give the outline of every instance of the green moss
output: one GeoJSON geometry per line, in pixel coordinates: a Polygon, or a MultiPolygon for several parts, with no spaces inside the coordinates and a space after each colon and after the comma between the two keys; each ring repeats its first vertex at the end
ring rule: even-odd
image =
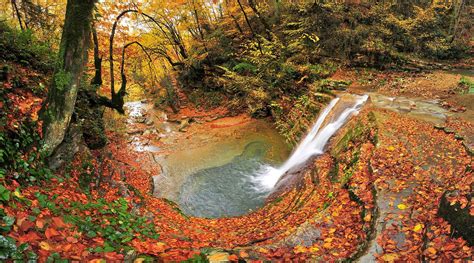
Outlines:
{"type": "Polygon", "coordinates": [[[55,73],[54,78],[54,87],[60,91],[64,91],[70,84],[72,80],[72,76],[71,73],[63,71],[62,69],[55,73]]]}

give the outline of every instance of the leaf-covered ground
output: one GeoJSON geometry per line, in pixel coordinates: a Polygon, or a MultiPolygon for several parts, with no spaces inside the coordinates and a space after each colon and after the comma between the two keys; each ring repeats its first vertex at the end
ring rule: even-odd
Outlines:
{"type": "MultiPolygon", "coordinates": [[[[56,259],[120,261],[137,257],[153,256],[165,261],[179,261],[193,258],[197,261],[204,253],[212,260],[274,260],[301,261],[311,259],[322,261],[364,258],[382,261],[411,261],[428,260],[451,261],[472,258],[472,249],[463,238],[452,234],[452,226],[437,214],[442,194],[448,190],[459,190],[459,197],[449,202],[469,208],[472,217],[474,210],[472,202],[464,197],[471,193],[474,180],[472,172],[472,156],[468,155],[461,139],[454,134],[436,128],[430,123],[409,118],[393,112],[374,108],[369,105],[332,140],[330,151],[315,160],[298,177],[292,190],[273,195],[264,207],[248,215],[232,218],[210,219],[187,217],[175,204],[152,196],[152,176],[159,173],[159,168],[148,153],[133,151],[124,134],[108,132],[109,144],[102,150],[84,151],[47,181],[26,187],[11,179],[1,181],[1,207],[5,212],[1,230],[16,241],[15,257],[25,259],[33,252],[43,261],[56,259]]],[[[40,99],[33,94],[11,93],[11,99],[19,109],[13,112],[22,114],[26,108],[36,111],[40,108],[21,105],[37,105],[40,99]]],[[[465,122],[452,122],[447,125],[455,130],[467,127],[465,122]]],[[[7,129],[16,129],[13,124],[7,129]]]]}

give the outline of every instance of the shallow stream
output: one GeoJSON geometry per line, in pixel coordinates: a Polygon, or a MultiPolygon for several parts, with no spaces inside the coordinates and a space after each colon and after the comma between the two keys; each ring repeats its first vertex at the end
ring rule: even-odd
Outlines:
{"type": "MultiPolygon", "coordinates": [[[[149,101],[127,102],[127,113],[126,117],[115,117],[129,137],[130,147],[136,151],[149,153],[161,168],[162,172],[153,176],[154,196],[166,198],[177,203],[185,214],[201,217],[225,217],[242,215],[258,208],[264,204],[266,198],[284,174],[302,165],[311,157],[322,153],[331,137],[351,116],[355,115],[368,97],[342,93],[323,110],[320,117],[293,153],[284,140],[268,120],[257,120],[242,116],[223,118],[206,122],[196,122],[186,128],[186,132],[180,132],[178,121],[170,121],[162,111],[155,109],[149,101]]],[[[436,101],[419,100],[400,97],[394,98],[373,93],[369,95],[372,104],[378,107],[392,110],[437,123],[444,121],[449,113],[438,105],[436,101]]]]}

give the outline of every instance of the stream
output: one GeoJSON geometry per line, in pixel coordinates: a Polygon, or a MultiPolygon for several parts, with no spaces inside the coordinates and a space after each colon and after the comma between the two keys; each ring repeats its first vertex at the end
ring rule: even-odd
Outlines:
{"type": "Polygon", "coordinates": [[[292,151],[269,121],[252,119],[245,116],[230,117],[194,123],[187,128],[185,132],[180,132],[179,123],[169,119],[165,113],[154,108],[152,104],[145,100],[126,103],[127,116],[119,122],[118,129],[129,134],[129,143],[135,151],[149,153],[161,168],[161,173],[153,176],[154,195],[176,202],[184,213],[189,215],[208,218],[227,217],[243,215],[261,207],[274,188],[283,183],[287,177],[282,176],[299,168],[315,156],[323,153],[330,139],[352,116],[356,115],[369,98],[374,106],[399,112],[436,123],[444,122],[449,113],[438,105],[436,101],[398,97],[389,97],[374,93],[363,96],[341,93],[324,108],[308,133],[297,147],[292,151]]]}

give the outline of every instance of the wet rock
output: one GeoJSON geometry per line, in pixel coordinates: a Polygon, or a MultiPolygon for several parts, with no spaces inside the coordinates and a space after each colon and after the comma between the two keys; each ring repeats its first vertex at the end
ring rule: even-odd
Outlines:
{"type": "Polygon", "coordinates": [[[463,145],[470,156],[474,156],[474,143],[469,143],[465,141],[463,141],[463,145]]]}
{"type": "Polygon", "coordinates": [[[146,118],[144,117],[137,117],[136,119],[135,117],[135,122],[138,123],[145,123],[146,122],[146,118]]]}
{"type": "Polygon", "coordinates": [[[181,132],[186,132],[188,127],[189,127],[190,123],[190,119],[182,119],[179,126],[178,130],[181,132]]]}
{"type": "Polygon", "coordinates": [[[132,129],[134,130],[129,130],[128,129],[127,134],[132,135],[140,134],[144,131],[137,129],[132,129]]]}
{"type": "Polygon", "coordinates": [[[145,136],[147,136],[153,133],[152,132],[151,130],[145,130],[142,135],[145,136]]]}
{"type": "Polygon", "coordinates": [[[48,165],[50,169],[55,170],[61,167],[62,165],[71,161],[76,153],[80,151],[87,150],[83,142],[83,136],[80,124],[71,124],[63,142],[59,145],[53,154],[48,160],[48,165]]]}
{"type": "Polygon", "coordinates": [[[459,191],[446,191],[443,195],[439,205],[438,215],[448,221],[454,229],[454,234],[457,236],[461,236],[468,242],[470,246],[474,246],[474,216],[470,215],[470,210],[472,199],[472,193],[465,196],[459,196],[461,195],[459,191]],[[466,200],[467,204],[462,205],[461,202],[457,202],[457,200],[466,200]]]}
{"type": "Polygon", "coordinates": [[[124,258],[124,262],[128,263],[128,262],[132,263],[133,262],[137,259],[137,255],[138,255],[136,251],[134,250],[130,250],[125,254],[124,258]]]}
{"type": "Polygon", "coordinates": [[[147,119],[145,123],[146,125],[150,126],[154,124],[154,121],[150,119],[147,119]]]}
{"type": "Polygon", "coordinates": [[[292,247],[296,246],[301,245],[308,247],[312,246],[320,237],[321,235],[321,230],[317,228],[311,224],[307,222],[306,222],[299,226],[295,232],[288,236],[284,242],[284,244],[289,246],[292,247]]]}

